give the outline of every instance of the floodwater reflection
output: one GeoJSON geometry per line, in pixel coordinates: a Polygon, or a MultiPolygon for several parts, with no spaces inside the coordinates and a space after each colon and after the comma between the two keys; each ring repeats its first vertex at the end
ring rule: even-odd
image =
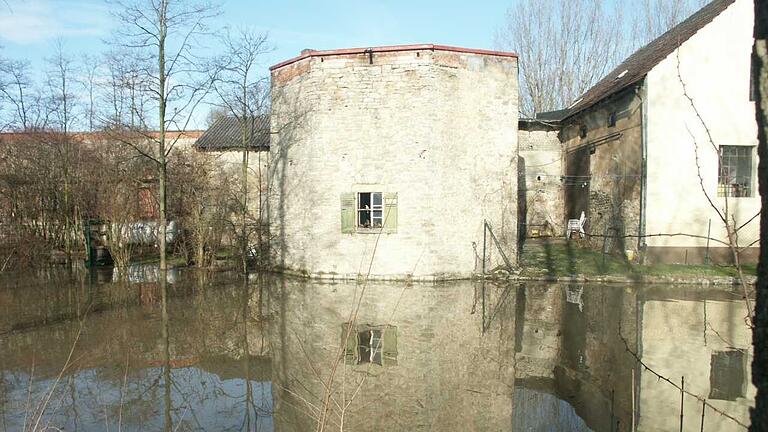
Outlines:
{"type": "MultiPolygon", "coordinates": [[[[723,290],[672,286],[609,286],[530,283],[506,285],[468,281],[437,284],[329,283],[256,274],[246,279],[233,274],[182,271],[172,277],[137,278],[94,273],[1,276],[0,289],[0,431],[54,427],[66,430],[232,430],[289,431],[324,430],[557,431],[630,431],[634,420],[638,431],[678,430],[680,419],[680,391],[638,364],[635,354],[649,368],[677,382],[684,376],[687,390],[706,399],[704,431],[743,430],[755,392],[750,383],[751,338],[742,318],[746,309],[737,296],[723,290]]],[[[688,394],[683,408],[685,430],[700,430],[702,403],[688,394]]]]}

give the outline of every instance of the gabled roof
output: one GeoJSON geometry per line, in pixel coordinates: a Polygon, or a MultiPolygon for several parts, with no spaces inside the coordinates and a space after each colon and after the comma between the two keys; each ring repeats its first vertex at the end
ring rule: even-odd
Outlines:
{"type": "MultiPolygon", "coordinates": [[[[224,116],[216,120],[202,135],[195,143],[196,148],[203,151],[217,151],[236,150],[242,148],[242,134],[241,123],[239,119],[233,116],[224,116]]],[[[252,150],[265,150],[269,148],[270,136],[270,123],[268,115],[257,115],[249,118],[250,128],[248,148],[252,150]]]]}
{"type": "Polygon", "coordinates": [[[635,84],[642,80],[653,68],[671,54],[682,44],[704,27],[732,4],[736,0],[714,0],[674,27],[631,55],[579,98],[566,110],[561,119],[565,119],[586,109],[603,99],[635,84]]]}

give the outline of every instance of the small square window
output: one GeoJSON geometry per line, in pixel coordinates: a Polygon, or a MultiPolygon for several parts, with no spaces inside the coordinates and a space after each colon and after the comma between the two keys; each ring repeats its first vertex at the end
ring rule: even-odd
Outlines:
{"type": "Polygon", "coordinates": [[[607,123],[608,127],[614,127],[616,124],[616,114],[615,112],[611,112],[608,116],[608,118],[607,123]]]}
{"type": "Polygon", "coordinates": [[[343,323],[341,330],[341,340],[344,351],[345,364],[352,365],[376,365],[389,367],[398,365],[397,327],[390,325],[380,325],[364,324],[354,325],[350,328],[348,323],[343,323]]]}
{"type": "Polygon", "coordinates": [[[381,228],[383,223],[383,209],[382,192],[364,192],[362,193],[358,193],[357,208],[358,217],[357,222],[358,227],[363,228],[381,228]]]}
{"type": "Polygon", "coordinates": [[[720,146],[719,151],[718,195],[721,197],[752,197],[752,192],[753,176],[752,163],[753,146],[720,146]]]}
{"type": "Polygon", "coordinates": [[[587,134],[587,126],[585,125],[581,125],[579,131],[579,135],[581,139],[586,138],[587,134]]]}
{"type": "Polygon", "coordinates": [[[746,391],[746,367],[747,359],[743,350],[735,349],[731,349],[724,351],[716,351],[711,354],[710,375],[710,389],[709,398],[719,400],[734,400],[745,397],[746,391]]]}

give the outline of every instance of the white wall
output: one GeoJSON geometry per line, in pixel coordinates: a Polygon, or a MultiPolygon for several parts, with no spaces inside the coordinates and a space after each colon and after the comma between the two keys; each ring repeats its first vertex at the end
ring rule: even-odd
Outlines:
{"type": "MultiPolygon", "coordinates": [[[[644,302],[642,314],[642,359],[649,367],[658,373],[679,383],[684,375],[687,390],[697,395],[708,398],[710,394],[711,360],[713,353],[733,348],[745,350],[747,358],[745,370],[745,397],[729,400],[707,400],[716,408],[734,417],[743,423],[749,424],[749,409],[755,397],[756,389],[751,384],[750,366],[753,358],[750,329],[741,320],[747,314],[744,303],[736,301],[671,301],[664,299],[644,302]]],[[[638,431],[678,431],[680,418],[680,391],[643,369],[640,376],[638,431]]],[[[701,418],[701,403],[691,396],[686,396],[684,403],[684,431],[699,431],[701,418]]],[[[705,431],[741,431],[745,429],[708,408],[705,414],[705,431]]]]}
{"type": "MultiPolygon", "coordinates": [[[[647,76],[648,105],[647,138],[648,151],[647,174],[647,234],[666,233],[683,233],[707,236],[708,219],[712,220],[712,237],[726,240],[724,225],[708,203],[699,183],[697,172],[694,139],[698,144],[699,162],[706,192],[721,211],[725,206],[725,198],[717,198],[718,157],[705,131],[686,98],[678,74],[678,57],[674,52],[653,69],[647,76]]],[[[751,0],[738,0],[679,48],[679,68],[682,79],[716,145],[757,146],[757,134],[754,103],[749,101],[750,60],[752,41],[753,5],[751,0]]],[[[728,198],[729,211],[740,225],[756,214],[760,207],[756,176],[753,176],[753,198],[728,198]]],[[[687,237],[653,237],[648,239],[648,246],[673,247],[701,247],[706,245],[706,240],[687,237]]],[[[741,245],[749,244],[758,237],[758,218],[744,228],[739,234],[741,245]]],[[[754,170],[757,164],[756,150],[753,154],[754,170]]]]}

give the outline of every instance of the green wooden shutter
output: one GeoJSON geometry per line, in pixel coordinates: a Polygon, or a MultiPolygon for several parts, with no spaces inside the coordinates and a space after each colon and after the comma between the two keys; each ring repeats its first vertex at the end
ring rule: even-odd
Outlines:
{"type": "Polygon", "coordinates": [[[384,232],[393,233],[397,233],[398,215],[397,207],[398,201],[397,193],[390,193],[384,193],[384,232]]]}
{"type": "Polygon", "coordinates": [[[397,365],[397,358],[398,354],[397,347],[397,327],[388,324],[383,330],[383,356],[382,358],[384,366],[392,366],[397,365]]]}
{"type": "Polygon", "coordinates": [[[341,193],[341,233],[355,233],[355,193],[341,193]]]}
{"type": "Polygon", "coordinates": [[[344,355],[346,364],[355,365],[358,361],[358,356],[359,336],[356,328],[353,326],[350,332],[349,337],[345,339],[348,323],[342,324],[341,342],[344,346],[345,343],[345,350],[344,355]]]}

